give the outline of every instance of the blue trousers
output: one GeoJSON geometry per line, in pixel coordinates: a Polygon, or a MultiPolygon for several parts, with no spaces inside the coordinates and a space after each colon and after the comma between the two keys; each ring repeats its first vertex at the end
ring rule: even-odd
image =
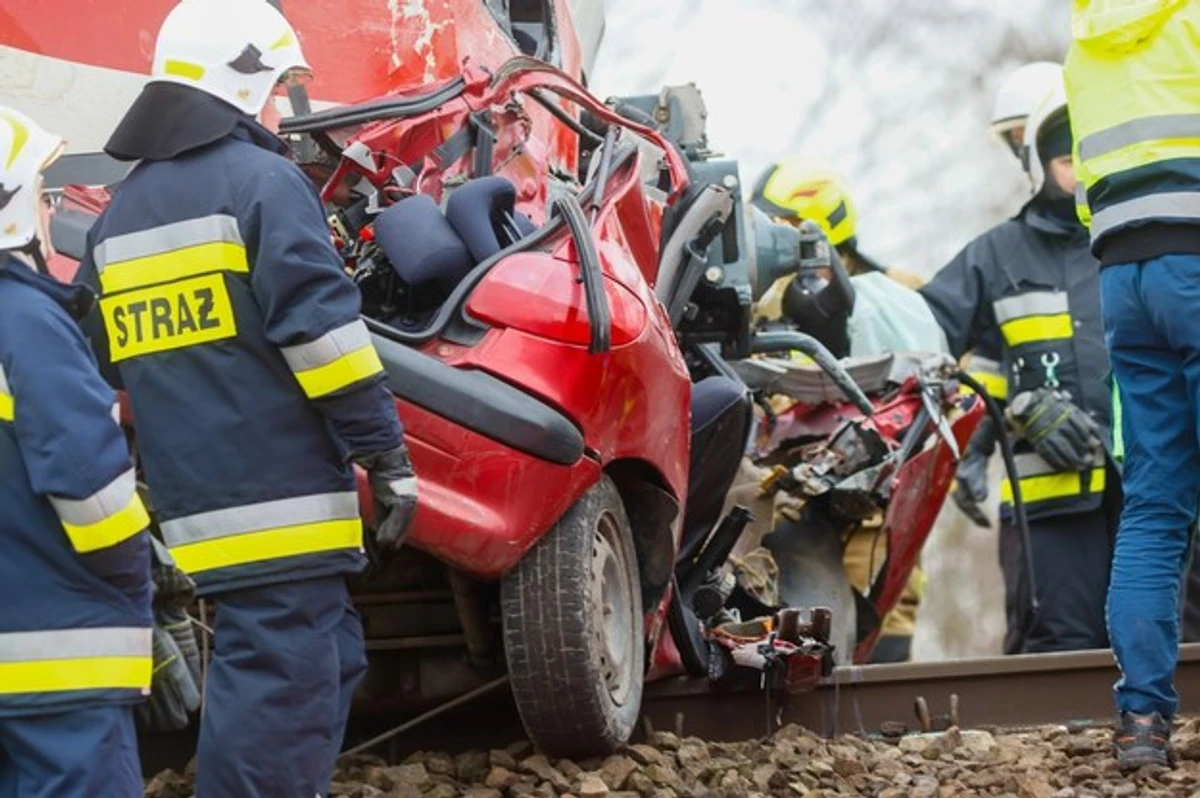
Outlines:
{"type": "Polygon", "coordinates": [[[366,668],[363,631],[343,576],[276,584],[215,595],[214,653],[207,675],[197,757],[197,798],[289,798],[327,795],[336,759],[341,747],[353,693],[366,668]]]}
{"type": "Polygon", "coordinates": [[[13,718],[0,718],[0,798],[138,798],[144,794],[132,706],[99,706],[54,714],[13,718]]]}
{"type": "Polygon", "coordinates": [[[1124,504],[1114,554],[1107,605],[1109,634],[1122,675],[1116,684],[1116,709],[1143,714],[1157,712],[1170,719],[1179,703],[1173,682],[1179,639],[1179,589],[1190,529],[1200,497],[1200,255],[1167,255],[1144,262],[1107,266],[1101,273],[1102,302],[1107,344],[1120,391],[1126,452],[1124,468],[1124,504]]]}

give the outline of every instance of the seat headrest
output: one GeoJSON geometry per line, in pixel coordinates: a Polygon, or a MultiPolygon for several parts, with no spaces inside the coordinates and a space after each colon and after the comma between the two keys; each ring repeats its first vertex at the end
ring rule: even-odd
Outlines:
{"type": "Polygon", "coordinates": [[[375,238],[397,274],[407,283],[414,286],[434,280],[444,291],[449,292],[462,280],[475,264],[467,247],[429,195],[417,194],[393,204],[380,213],[375,223],[375,238]]]}
{"type": "Polygon", "coordinates": [[[514,213],[516,190],[512,182],[502,176],[486,176],[469,181],[453,192],[448,199],[446,207],[446,217],[464,242],[477,262],[482,262],[514,242],[512,236],[505,233],[507,221],[512,216],[518,227],[519,236],[528,235],[535,227],[524,215],[514,213]]]}

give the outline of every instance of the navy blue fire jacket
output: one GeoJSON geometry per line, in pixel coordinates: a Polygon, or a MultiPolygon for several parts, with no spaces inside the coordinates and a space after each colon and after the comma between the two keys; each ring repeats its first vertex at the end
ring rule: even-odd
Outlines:
{"type": "Polygon", "coordinates": [[[138,495],[126,439],[114,417],[115,395],[101,377],[81,331],[67,309],[81,308],[79,291],[41,276],[6,253],[0,252],[0,607],[0,717],[62,711],[88,705],[138,702],[149,692],[151,677],[151,579],[147,513],[138,495]]]}
{"type": "Polygon", "coordinates": [[[110,204],[89,231],[87,252],[77,279],[100,293],[99,303],[87,326],[96,355],[115,386],[125,388],[133,408],[136,439],[163,539],[179,567],[192,575],[201,595],[282,581],[360,571],[366,563],[351,459],[401,444],[402,428],[379,359],[360,316],[361,299],[331,241],[318,194],[303,172],[284,156],[284,143],[247,117],[229,135],[166,160],[142,160],[117,189],[110,204]]]}

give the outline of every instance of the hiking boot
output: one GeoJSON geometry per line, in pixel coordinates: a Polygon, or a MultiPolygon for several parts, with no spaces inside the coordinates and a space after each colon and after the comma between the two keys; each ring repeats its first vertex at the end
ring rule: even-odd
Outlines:
{"type": "Polygon", "coordinates": [[[1121,714],[1113,739],[1114,753],[1120,770],[1124,772],[1133,771],[1145,765],[1171,766],[1171,759],[1169,747],[1170,725],[1160,714],[1139,715],[1126,712],[1121,714]]]}

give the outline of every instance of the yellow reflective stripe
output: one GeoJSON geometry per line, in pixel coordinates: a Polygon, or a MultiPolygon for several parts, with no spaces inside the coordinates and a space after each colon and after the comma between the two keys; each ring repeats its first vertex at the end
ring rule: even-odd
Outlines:
{"type": "Polygon", "coordinates": [[[1001,331],[1008,345],[1015,346],[1038,341],[1063,339],[1073,337],[1073,328],[1070,314],[1056,314],[1048,316],[1029,316],[1015,319],[1001,324],[1001,331]]]}
{"type": "Polygon", "coordinates": [[[152,656],[118,656],[114,657],[94,657],[14,662],[0,662],[0,694],[38,693],[104,689],[131,689],[147,691],[151,684],[152,656]]]}
{"type": "MultiPolygon", "coordinates": [[[[1067,472],[1026,477],[1020,479],[1020,483],[1023,503],[1032,503],[1063,498],[1071,498],[1081,495],[1084,491],[1082,476],[1081,472],[1067,472]]],[[[1098,467],[1091,470],[1090,493],[1101,493],[1106,487],[1106,468],[1098,467]]],[[[1012,486],[1008,479],[1004,479],[1001,484],[1001,502],[1011,504],[1013,500],[1012,486]]]]}
{"type": "Polygon", "coordinates": [[[281,558],[350,548],[362,549],[362,522],[358,519],[341,519],[331,521],[271,529],[229,536],[170,548],[178,567],[190,574],[199,573],[219,568],[243,565],[281,558]]]}
{"type": "MultiPolygon", "coordinates": [[[[1008,385],[1007,380],[1003,375],[988,371],[969,372],[970,376],[981,383],[990,396],[996,399],[1007,399],[1008,391],[1008,385]]],[[[968,386],[963,385],[961,392],[965,395],[972,395],[976,392],[968,386]]]]}
{"type": "Polygon", "coordinates": [[[323,366],[305,371],[294,372],[308,398],[318,398],[334,392],[381,372],[384,368],[373,345],[368,344],[323,366]]]}
{"type": "Polygon", "coordinates": [[[223,241],[213,241],[166,252],[109,264],[104,269],[100,277],[103,291],[108,294],[221,271],[249,273],[249,266],[244,246],[238,243],[223,241]]]}
{"type": "Polygon", "coordinates": [[[195,81],[199,81],[205,75],[205,70],[203,66],[191,62],[187,62],[175,59],[166,59],[164,66],[164,74],[186,78],[195,81]]]}
{"type": "Polygon", "coordinates": [[[0,365],[0,421],[12,422],[14,419],[14,399],[11,392],[4,369],[0,365]]]}
{"type": "Polygon", "coordinates": [[[75,550],[80,553],[86,553],[115,545],[133,536],[149,526],[150,520],[141,498],[135,493],[125,507],[102,520],[86,525],[74,525],[63,521],[62,524],[75,550]]]}

